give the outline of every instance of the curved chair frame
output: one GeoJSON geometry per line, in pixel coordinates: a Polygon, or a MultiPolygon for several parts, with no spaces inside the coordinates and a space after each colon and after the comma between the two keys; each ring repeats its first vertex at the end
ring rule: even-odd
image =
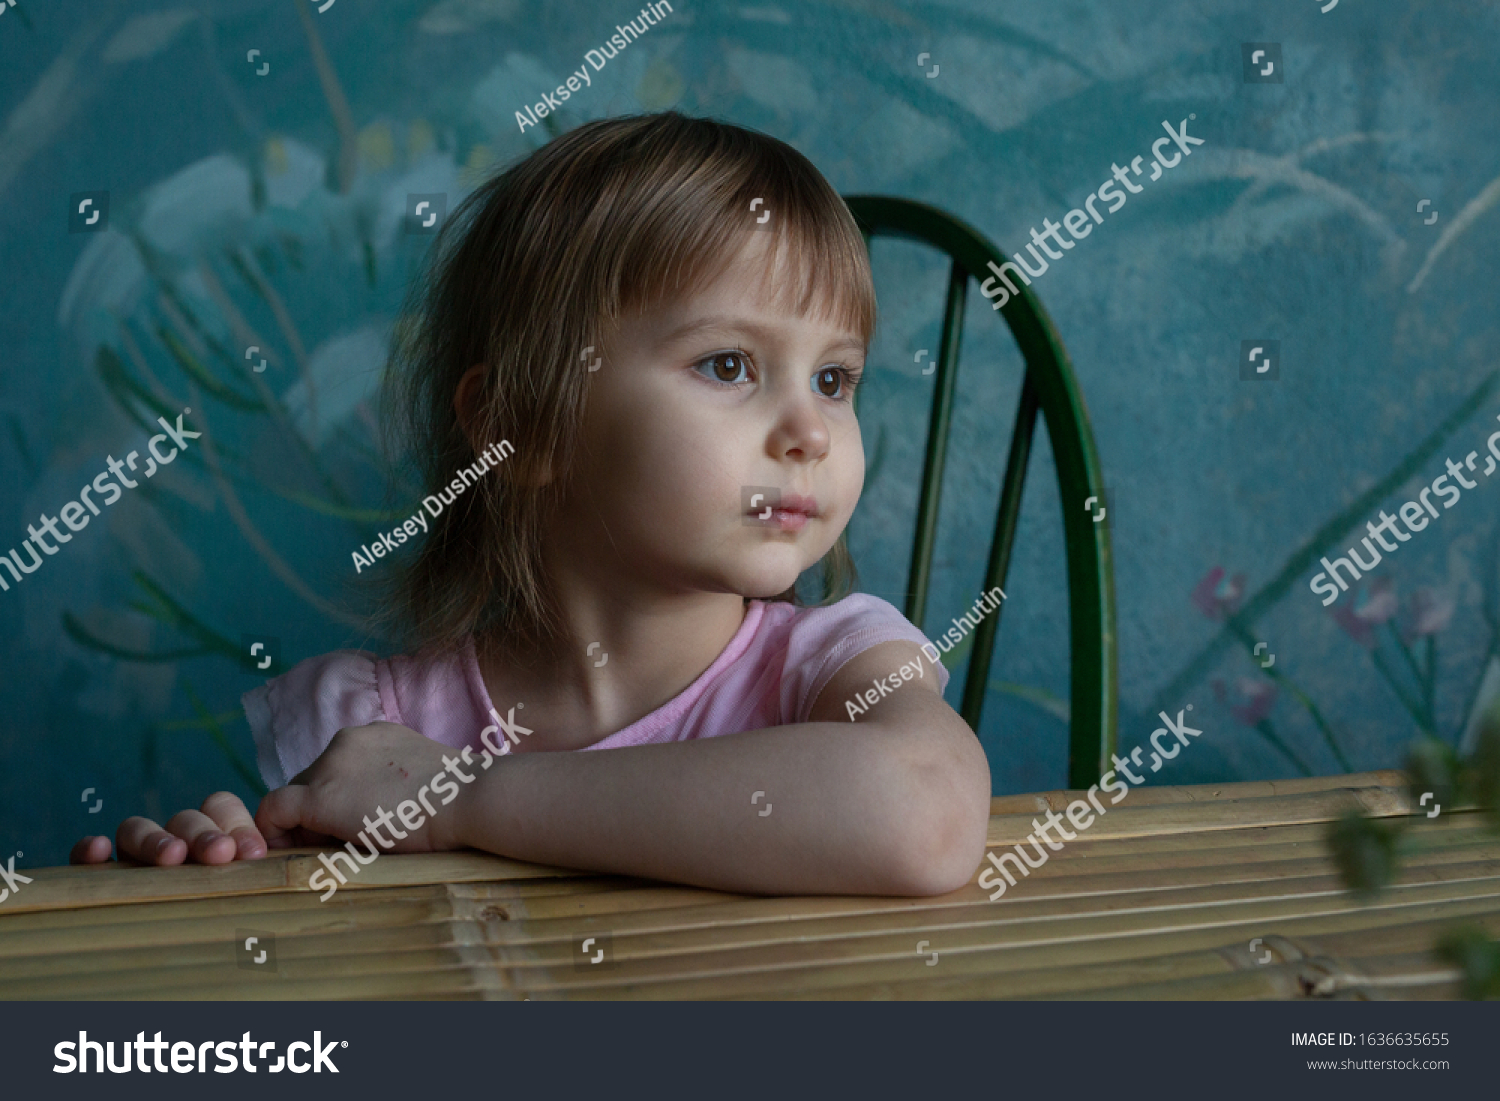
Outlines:
{"type": "MultiPolygon", "coordinates": [[[[1001,310],[1026,364],[983,589],[1003,587],[1009,565],[1038,410],[1045,417],[1058,477],[1067,553],[1071,655],[1071,721],[1068,786],[1087,789],[1111,769],[1116,743],[1118,676],[1112,559],[1109,526],[1093,519],[1092,501],[1105,500],[1101,471],[1084,400],[1060,337],[1032,289],[1017,279],[1018,291],[1001,310]]],[[[920,629],[926,608],[944,468],[955,393],[968,278],[985,279],[1008,258],[972,226],[930,205],[898,198],[861,195],[844,197],[868,244],[873,235],[890,235],[917,241],[949,254],[951,264],[904,614],[920,629]]],[[[961,715],[977,733],[1002,606],[979,622],[963,692],[961,715]]]]}

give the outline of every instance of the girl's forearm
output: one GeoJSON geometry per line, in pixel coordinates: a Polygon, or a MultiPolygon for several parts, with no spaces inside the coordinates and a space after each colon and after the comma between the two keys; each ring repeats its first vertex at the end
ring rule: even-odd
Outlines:
{"type": "Polygon", "coordinates": [[[504,757],[463,793],[456,825],[459,842],[516,859],[673,881],[732,891],[784,893],[925,894],[931,878],[929,863],[943,819],[942,785],[924,782],[928,769],[913,759],[912,746],[924,739],[867,723],[814,722],[774,727],[701,740],[587,752],[526,753],[504,757]]]}

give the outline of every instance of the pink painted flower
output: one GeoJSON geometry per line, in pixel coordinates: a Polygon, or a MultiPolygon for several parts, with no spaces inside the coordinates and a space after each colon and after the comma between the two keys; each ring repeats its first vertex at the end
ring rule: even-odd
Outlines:
{"type": "Polygon", "coordinates": [[[1448,625],[1456,609],[1456,601],[1449,592],[1424,586],[1415,590],[1407,602],[1402,631],[1403,640],[1409,644],[1415,639],[1436,634],[1448,625]]]}
{"type": "MultiPolygon", "coordinates": [[[[1236,696],[1242,701],[1230,708],[1236,719],[1245,725],[1253,727],[1266,718],[1273,708],[1278,695],[1278,686],[1273,680],[1241,677],[1235,679],[1236,696]]],[[[1215,678],[1212,682],[1213,691],[1220,703],[1227,703],[1228,695],[1223,680],[1215,678]]]]}
{"type": "Polygon", "coordinates": [[[1211,620],[1223,620],[1237,610],[1243,598],[1247,576],[1241,572],[1225,583],[1225,570],[1220,566],[1215,566],[1203,576],[1192,591],[1191,600],[1211,620]]]}
{"type": "Polygon", "coordinates": [[[1396,615],[1398,608],[1398,601],[1391,578],[1381,578],[1372,584],[1362,604],[1356,607],[1349,603],[1338,604],[1330,613],[1335,620],[1359,645],[1371,650],[1377,647],[1376,628],[1396,615]]]}

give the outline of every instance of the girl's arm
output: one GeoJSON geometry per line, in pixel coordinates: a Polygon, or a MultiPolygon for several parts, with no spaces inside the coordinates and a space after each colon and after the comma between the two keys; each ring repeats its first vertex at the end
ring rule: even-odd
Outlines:
{"type": "Polygon", "coordinates": [[[941,699],[933,666],[911,642],[889,642],[872,647],[844,664],[814,703],[812,721],[692,741],[608,750],[507,755],[465,787],[443,829],[446,841],[528,861],[681,882],[735,892],[924,895],[953,891],[967,883],[984,854],[991,782],[984,752],[965,722],[941,699]],[[851,723],[845,703],[907,665],[920,665],[925,675],[900,683],[851,723]]]}

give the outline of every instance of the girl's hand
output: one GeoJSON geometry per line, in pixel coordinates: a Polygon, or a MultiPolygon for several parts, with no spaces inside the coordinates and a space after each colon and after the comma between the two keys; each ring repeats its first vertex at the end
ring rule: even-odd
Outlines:
{"type": "Polygon", "coordinates": [[[450,793],[446,800],[434,800],[431,794],[463,788],[451,778],[479,773],[481,760],[433,741],[412,729],[384,721],[339,730],[321,756],[289,785],[269,793],[260,804],[254,819],[272,849],[319,842],[323,839],[355,840],[362,830],[371,841],[390,833],[386,851],[407,852],[439,851],[464,847],[457,830],[458,808],[444,806],[456,797],[450,793]]]}
{"type": "MultiPolygon", "coordinates": [[[[117,830],[116,841],[121,859],[162,866],[181,864],[190,859],[202,864],[225,864],[237,859],[261,859],[267,854],[267,844],[243,802],[231,792],[221,791],[207,797],[199,811],[185,810],[170,819],[165,830],[150,819],[138,816],[127,818],[117,830]]],[[[70,864],[104,863],[111,858],[112,847],[108,836],[86,836],[75,845],[70,855],[70,864]]]]}

